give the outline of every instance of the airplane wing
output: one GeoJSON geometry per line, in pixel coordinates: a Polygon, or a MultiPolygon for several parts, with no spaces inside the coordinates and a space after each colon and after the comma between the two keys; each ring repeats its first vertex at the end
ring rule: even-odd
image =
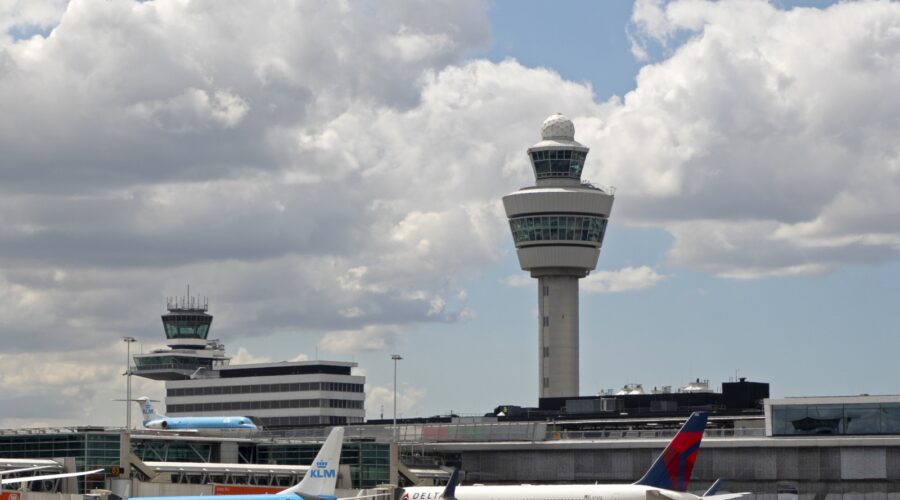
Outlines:
{"type": "Polygon", "coordinates": [[[0,476],[24,472],[27,472],[44,469],[54,467],[49,465],[45,465],[43,466],[36,466],[24,468],[4,470],[0,471],[0,476]]]}
{"type": "Polygon", "coordinates": [[[666,495],[663,491],[657,490],[646,490],[646,500],[678,500],[679,497],[674,495],[672,496],[666,495]]]}
{"type": "Polygon", "coordinates": [[[53,474],[34,476],[19,478],[0,479],[0,484],[4,485],[9,484],[14,484],[33,481],[72,477],[86,476],[92,474],[101,473],[105,470],[103,468],[82,472],[53,474]]]}
{"type": "Polygon", "coordinates": [[[753,494],[750,492],[741,492],[739,493],[733,493],[721,494],[705,496],[701,497],[702,499],[717,500],[730,500],[739,498],[753,494]]]}

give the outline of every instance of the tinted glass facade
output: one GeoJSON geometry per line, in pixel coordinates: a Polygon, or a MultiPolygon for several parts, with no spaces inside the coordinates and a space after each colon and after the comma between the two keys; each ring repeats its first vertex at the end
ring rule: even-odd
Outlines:
{"type": "Polygon", "coordinates": [[[219,461],[216,451],[218,447],[208,442],[171,441],[155,440],[132,439],[131,444],[132,452],[143,461],[156,461],[189,462],[202,463],[219,461]]]}
{"type": "Polygon", "coordinates": [[[510,219],[510,226],[516,245],[542,241],[562,241],[587,242],[597,246],[602,242],[608,220],[604,218],[591,216],[553,215],[543,215],[539,216],[529,216],[510,219]]]}
{"type": "Polygon", "coordinates": [[[558,177],[580,179],[584,164],[587,152],[574,150],[544,150],[531,152],[531,158],[537,179],[558,177]]]}
{"type": "Polygon", "coordinates": [[[314,408],[340,408],[363,409],[364,402],[360,400],[314,399],[286,399],[284,400],[225,402],[178,404],[167,405],[167,410],[171,413],[215,412],[224,411],[242,411],[264,409],[314,408]]]}
{"type": "Polygon", "coordinates": [[[200,312],[185,312],[172,313],[161,316],[167,338],[171,339],[182,338],[191,338],[206,339],[208,334],[213,317],[208,314],[200,312]]]}
{"type": "MultiPolygon", "coordinates": [[[[66,434],[18,435],[0,435],[0,456],[7,458],[26,458],[41,459],[74,458],[77,471],[82,471],[100,468],[104,468],[108,471],[111,465],[119,465],[119,454],[120,438],[118,434],[87,433],[72,433],[66,434]]],[[[96,488],[104,488],[105,474],[77,477],[79,492],[83,493],[96,488]]]]}
{"type": "Polygon", "coordinates": [[[771,406],[772,434],[776,436],[819,435],[859,435],[900,434],[900,403],[863,403],[857,404],[784,405],[771,406]]]}
{"type": "Polygon", "coordinates": [[[157,370],[170,369],[193,370],[199,367],[204,367],[208,369],[213,369],[221,367],[227,364],[228,360],[224,359],[217,359],[192,356],[166,355],[154,355],[152,356],[137,356],[133,357],[135,365],[138,370],[157,370]]]}
{"type": "MultiPolygon", "coordinates": [[[[390,482],[390,446],[386,443],[364,442],[345,442],[342,449],[340,463],[349,465],[351,480],[354,488],[372,488],[379,484],[384,484],[390,482]]],[[[321,445],[299,444],[259,444],[257,448],[257,463],[274,463],[290,465],[307,465],[311,463],[321,445]]]]}
{"type": "Polygon", "coordinates": [[[226,368],[220,371],[220,378],[230,378],[287,375],[325,374],[346,375],[351,375],[351,366],[339,366],[324,364],[298,365],[292,364],[286,365],[243,367],[239,365],[226,368]]]}
{"type": "MultiPolygon", "coordinates": [[[[42,459],[74,458],[77,471],[105,468],[106,472],[97,475],[77,478],[80,494],[105,486],[105,477],[111,466],[119,465],[120,447],[120,437],[118,433],[69,431],[65,433],[51,434],[0,434],[0,456],[7,458],[42,459]]],[[[143,461],[191,462],[200,463],[221,461],[219,443],[212,441],[198,441],[175,439],[147,439],[131,438],[131,451],[143,461]]],[[[354,487],[369,488],[389,482],[390,445],[386,443],[345,441],[341,455],[341,464],[349,464],[354,487]]],[[[242,445],[240,459],[242,463],[271,463],[309,466],[321,445],[306,443],[277,443],[267,442],[242,445]]],[[[308,417],[322,420],[316,423],[331,425],[346,423],[346,417],[308,417]]],[[[34,482],[31,489],[40,490],[41,482],[34,482]]]]}
{"type": "Polygon", "coordinates": [[[312,382],[310,383],[289,383],[222,386],[215,386],[180,388],[167,388],[167,397],[194,396],[207,395],[240,394],[283,392],[316,391],[350,392],[364,393],[364,384],[359,384],[328,382],[312,382]]]}
{"type": "Polygon", "coordinates": [[[343,425],[351,423],[362,423],[365,419],[361,417],[324,415],[316,415],[312,416],[295,416],[273,417],[257,417],[265,429],[270,429],[291,428],[314,425],[343,425]]]}

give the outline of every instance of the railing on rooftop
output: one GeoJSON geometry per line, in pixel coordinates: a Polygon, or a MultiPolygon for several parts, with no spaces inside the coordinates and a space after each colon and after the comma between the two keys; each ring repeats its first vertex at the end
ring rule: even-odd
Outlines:
{"type": "MultiPolygon", "coordinates": [[[[564,431],[551,433],[550,440],[602,440],[633,439],[671,439],[677,433],[677,429],[662,429],[658,430],[600,430],[578,431],[564,431]]],[[[704,433],[705,438],[730,438],[753,437],[765,437],[765,428],[738,428],[736,429],[707,429],[704,433]]]]}
{"type": "MultiPolygon", "coordinates": [[[[580,440],[670,439],[676,434],[677,429],[607,430],[552,430],[553,422],[490,422],[478,423],[398,424],[396,431],[392,425],[351,425],[346,427],[345,434],[348,439],[388,442],[394,440],[395,434],[400,444],[413,444],[455,442],[526,442],[580,440]]],[[[313,427],[285,430],[266,430],[246,436],[265,439],[284,439],[320,441],[326,436],[329,427],[313,427]]],[[[116,428],[90,427],[57,427],[53,428],[0,429],[0,435],[38,435],[120,431],[116,428]]],[[[708,438],[753,438],[765,436],[765,428],[707,429],[704,435],[708,438]]]]}
{"type": "Polygon", "coordinates": [[[92,432],[106,432],[124,430],[121,428],[112,428],[88,426],[82,426],[78,427],[55,427],[33,428],[7,429],[0,429],[0,436],[27,435],[47,435],[70,434],[74,434],[92,432]]]}
{"type": "MultiPolygon", "coordinates": [[[[568,430],[556,431],[548,430],[548,422],[503,422],[501,423],[474,423],[406,424],[398,424],[396,434],[392,425],[355,425],[346,427],[345,433],[348,439],[370,439],[381,442],[393,441],[395,434],[399,444],[412,444],[454,442],[528,442],[574,440],[671,439],[676,433],[677,429],[609,430],[588,430],[582,431],[568,430]]],[[[705,436],[709,438],[726,438],[759,437],[765,436],[765,428],[739,428],[735,429],[706,429],[705,436]]],[[[264,436],[272,438],[289,438],[318,440],[324,438],[326,429],[318,428],[278,431],[264,431],[264,436]]]]}

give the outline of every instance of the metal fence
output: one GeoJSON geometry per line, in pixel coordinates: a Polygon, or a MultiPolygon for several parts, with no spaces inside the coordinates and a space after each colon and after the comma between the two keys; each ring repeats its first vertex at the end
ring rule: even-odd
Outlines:
{"type": "MultiPolygon", "coordinates": [[[[588,430],[582,431],[566,430],[556,431],[548,430],[548,423],[552,427],[552,423],[542,422],[504,422],[502,423],[451,423],[429,424],[400,424],[395,428],[390,425],[356,425],[346,427],[346,437],[353,439],[370,439],[380,442],[396,441],[400,443],[469,442],[538,441],[573,440],[659,439],[671,439],[676,433],[676,429],[644,430],[588,430]]],[[[765,437],[765,428],[706,429],[705,434],[706,438],[718,438],[765,437]]],[[[327,429],[320,428],[283,431],[265,431],[266,437],[317,440],[325,437],[327,429]]]]}
{"type": "MultiPolygon", "coordinates": [[[[612,440],[619,439],[671,439],[678,431],[674,429],[666,429],[664,430],[608,430],[586,431],[563,431],[550,433],[549,440],[595,440],[608,439],[612,440]]],[[[765,428],[736,428],[734,429],[707,429],[703,435],[708,438],[718,438],[765,437],[765,428]]]]}

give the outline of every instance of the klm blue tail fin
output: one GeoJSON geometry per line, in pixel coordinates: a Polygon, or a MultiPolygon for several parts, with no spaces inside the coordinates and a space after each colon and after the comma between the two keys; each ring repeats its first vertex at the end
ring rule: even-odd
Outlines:
{"type": "Polygon", "coordinates": [[[344,433],[343,427],[334,427],[329,434],[300,483],[278,493],[283,494],[294,493],[301,496],[305,496],[323,498],[327,497],[334,498],[336,484],[344,433]]]}
{"type": "Polygon", "coordinates": [[[156,400],[152,400],[147,397],[140,397],[135,399],[113,399],[117,401],[136,402],[140,407],[142,415],[142,423],[146,426],[149,421],[164,418],[165,416],[157,413],[150,402],[159,402],[156,400]]]}
{"type": "Polygon", "coordinates": [[[634,484],[682,492],[687,490],[688,485],[708,418],[708,412],[694,412],[688,419],[673,439],[643,477],[634,484]]]}

